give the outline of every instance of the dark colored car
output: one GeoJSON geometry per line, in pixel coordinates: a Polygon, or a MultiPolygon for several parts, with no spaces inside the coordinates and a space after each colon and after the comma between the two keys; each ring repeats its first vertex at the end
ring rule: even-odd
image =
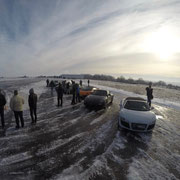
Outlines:
{"type": "Polygon", "coordinates": [[[84,105],[89,108],[106,108],[109,103],[110,105],[113,101],[113,97],[115,96],[108,91],[106,90],[95,90],[92,94],[86,97],[84,101],[84,105]]]}

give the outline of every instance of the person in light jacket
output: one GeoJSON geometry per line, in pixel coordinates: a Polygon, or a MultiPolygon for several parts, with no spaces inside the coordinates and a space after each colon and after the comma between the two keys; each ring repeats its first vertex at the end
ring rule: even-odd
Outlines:
{"type": "Polygon", "coordinates": [[[16,90],[14,90],[14,96],[11,98],[10,103],[10,107],[11,109],[14,113],[15,118],[16,122],[16,127],[18,130],[19,126],[19,117],[21,122],[21,127],[24,127],[23,111],[23,109],[24,99],[20,96],[18,95],[18,91],[16,90]]]}
{"type": "Polygon", "coordinates": [[[35,123],[36,125],[37,119],[37,112],[36,114],[37,108],[37,96],[34,92],[34,90],[32,87],[29,91],[28,103],[30,108],[30,114],[32,122],[33,125],[35,123]]]}

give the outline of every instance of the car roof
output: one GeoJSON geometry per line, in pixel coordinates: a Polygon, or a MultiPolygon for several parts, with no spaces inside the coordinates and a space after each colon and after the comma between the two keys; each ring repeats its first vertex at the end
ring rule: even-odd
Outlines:
{"type": "Polygon", "coordinates": [[[110,91],[101,89],[97,89],[94,91],[101,91],[109,93],[108,92],[110,91]]]}
{"type": "Polygon", "coordinates": [[[129,97],[125,98],[125,101],[133,100],[134,101],[146,101],[146,100],[140,97],[129,97]]]}
{"type": "Polygon", "coordinates": [[[91,90],[96,87],[90,86],[84,86],[79,88],[82,90],[91,90]]]}

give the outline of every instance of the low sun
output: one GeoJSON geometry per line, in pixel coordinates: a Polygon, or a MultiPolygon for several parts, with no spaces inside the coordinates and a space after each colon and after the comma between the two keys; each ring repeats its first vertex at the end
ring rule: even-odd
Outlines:
{"type": "Polygon", "coordinates": [[[178,41],[178,39],[172,31],[166,28],[162,28],[148,35],[148,37],[146,38],[144,46],[145,50],[154,54],[160,58],[160,60],[170,60],[173,56],[175,53],[179,51],[180,45],[178,41]]]}

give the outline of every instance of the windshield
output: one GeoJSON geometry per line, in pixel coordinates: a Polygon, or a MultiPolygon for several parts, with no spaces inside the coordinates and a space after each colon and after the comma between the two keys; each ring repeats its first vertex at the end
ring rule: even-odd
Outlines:
{"type": "Polygon", "coordinates": [[[82,87],[81,90],[84,91],[90,91],[94,88],[92,87],[87,87],[89,86],[85,87],[82,87]]]}
{"type": "Polygon", "coordinates": [[[150,109],[147,103],[142,101],[127,101],[124,107],[125,109],[139,111],[149,111],[150,109]]]}
{"type": "Polygon", "coordinates": [[[94,95],[103,96],[107,96],[107,91],[101,90],[97,90],[92,93],[94,95]]]}

